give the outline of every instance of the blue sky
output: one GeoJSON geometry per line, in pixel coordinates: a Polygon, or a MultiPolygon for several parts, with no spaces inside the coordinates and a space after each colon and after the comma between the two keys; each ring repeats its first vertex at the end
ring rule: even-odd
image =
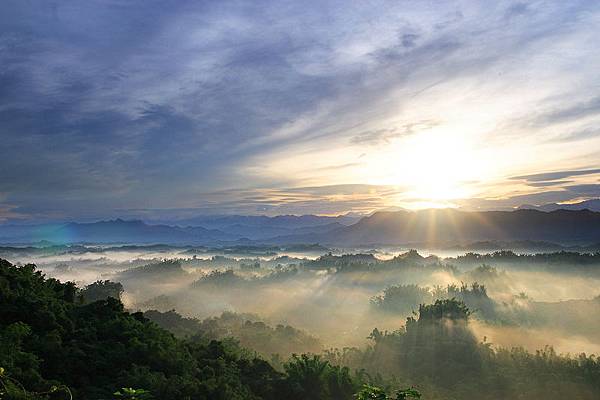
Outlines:
{"type": "Polygon", "coordinates": [[[127,217],[155,218],[213,213],[282,214],[365,212],[384,208],[463,207],[469,209],[505,209],[525,203],[568,202],[600,196],[600,54],[597,43],[600,34],[600,3],[593,1],[478,2],[474,1],[85,1],[18,1],[3,1],[0,20],[0,221],[127,217]]]}

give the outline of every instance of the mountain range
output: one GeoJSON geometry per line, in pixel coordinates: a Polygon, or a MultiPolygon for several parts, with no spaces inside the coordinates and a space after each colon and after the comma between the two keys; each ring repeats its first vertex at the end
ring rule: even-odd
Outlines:
{"type": "Polygon", "coordinates": [[[24,244],[45,241],[59,244],[66,243],[105,243],[201,245],[220,245],[240,243],[277,244],[315,243],[338,246],[423,244],[427,245],[458,246],[480,241],[540,241],[568,245],[591,244],[600,242],[600,213],[588,210],[566,210],[544,211],[524,208],[512,211],[491,211],[471,212],[452,209],[436,209],[416,211],[391,211],[377,212],[356,221],[356,217],[290,216],[269,217],[254,216],[201,217],[193,223],[203,225],[187,226],[160,224],[151,224],[138,220],[126,220],[120,219],[87,223],[73,223],[26,226],[7,225],[0,227],[0,243],[20,243],[24,244]]]}
{"type": "Polygon", "coordinates": [[[324,233],[344,227],[358,221],[358,217],[346,215],[333,217],[309,215],[299,216],[284,215],[275,217],[259,216],[216,216],[199,217],[193,220],[177,221],[177,224],[153,224],[138,220],[129,220],[119,219],[87,223],[73,222],[62,224],[22,225],[8,225],[0,226],[0,243],[20,243],[24,244],[42,241],[60,244],[65,243],[113,243],[146,244],[152,243],[175,244],[215,245],[236,242],[263,241],[274,237],[324,233]]]}
{"type": "Polygon", "coordinates": [[[468,212],[450,209],[433,209],[420,211],[378,212],[362,219],[355,224],[322,234],[312,234],[282,237],[275,239],[280,243],[294,242],[301,243],[342,244],[349,246],[376,244],[380,245],[417,244],[436,245],[465,244],[477,241],[521,241],[525,240],[550,242],[562,244],[592,244],[600,241],[600,213],[587,210],[572,211],[568,210],[558,210],[550,212],[531,210],[468,212]]]}

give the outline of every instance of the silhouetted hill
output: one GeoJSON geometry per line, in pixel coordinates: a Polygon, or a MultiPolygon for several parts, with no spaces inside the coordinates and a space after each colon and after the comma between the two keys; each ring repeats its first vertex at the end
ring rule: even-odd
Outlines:
{"type": "Polygon", "coordinates": [[[318,242],[324,244],[362,245],[371,244],[388,244],[392,245],[412,243],[438,244],[447,243],[465,244],[476,241],[502,240],[507,241],[524,240],[545,241],[559,243],[591,243],[598,242],[600,238],[600,213],[592,212],[588,210],[577,211],[559,210],[551,212],[543,212],[535,210],[472,212],[444,209],[417,211],[378,212],[362,219],[357,223],[347,227],[339,228],[323,234],[312,234],[282,237],[275,239],[280,242],[318,242]]]}

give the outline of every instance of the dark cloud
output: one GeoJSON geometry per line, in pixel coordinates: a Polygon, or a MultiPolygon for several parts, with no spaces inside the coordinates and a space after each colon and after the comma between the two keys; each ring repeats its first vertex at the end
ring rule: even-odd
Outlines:
{"type": "Polygon", "coordinates": [[[578,185],[574,185],[568,186],[565,188],[578,196],[591,197],[600,197],[600,184],[582,184],[578,185]]]}
{"type": "Polygon", "coordinates": [[[414,33],[406,33],[402,35],[401,42],[403,46],[407,48],[411,48],[415,46],[416,42],[419,37],[419,35],[414,33]]]}
{"type": "Polygon", "coordinates": [[[560,187],[562,185],[567,184],[572,182],[573,181],[565,180],[556,180],[552,181],[547,181],[531,182],[527,182],[528,186],[535,187],[547,187],[556,186],[560,187]]]}
{"type": "Polygon", "coordinates": [[[600,97],[594,97],[592,99],[565,107],[552,110],[545,113],[536,118],[536,123],[543,126],[572,121],[594,116],[600,115],[600,97]]]}
{"type": "Polygon", "coordinates": [[[565,185],[560,189],[524,194],[515,195],[500,199],[486,199],[478,198],[462,200],[458,202],[461,207],[469,209],[513,209],[523,205],[533,205],[540,206],[546,204],[579,201],[583,199],[591,199],[600,197],[600,184],[583,184],[579,185],[565,185]]]}
{"type": "Polygon", "coordinates": [[[529,12],[529,8],[527,4],[522,2],[518,2],[509,6],[506,10],[505,15],[504,15],[507,20],[527,14],[529,12]]]}
{"type": "Polygon", "coordinates": [[[534,182],[555,181],[570,177],[596,174],[600,174],[600,169],[588,169],[586,170],[572,170],[551,172],[545,173],[541,173],[526,175],[512,177],[509,179],[516,180],[523,180],[529,182],[534,182]]]}
{"type": "Polygon", "coordinates": [[[541,205],[549,203],[556,203],[570,201],[577,197],[574,193],[564,190],[552,190],[548,191],[526,194],[515,195],[500,199],[491,199],[477,198],[462,200],[458,202],[461,207],[467,209],[494,210],[510,210],[518,207],[522,205],[541,205]]]}

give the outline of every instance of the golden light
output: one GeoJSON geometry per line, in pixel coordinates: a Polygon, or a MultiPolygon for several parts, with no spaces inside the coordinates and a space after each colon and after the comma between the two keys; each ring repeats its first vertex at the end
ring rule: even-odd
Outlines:
{"type": "Polygon", "coordinates": [[[481,152],[466,135],[451,134],[447,131],[434,129],[427,132],[423,132],[398,142],[394,147],[395,159],[393,163],[394,167],[390,175],[394,184],[401,185],[408,189],[407,197],[414,199],[413,208],[431,208],[452,206],[451,200],[465,198],[473,194],[472,185],[485,177],[488,170],[488,163],[481,152]]]}

